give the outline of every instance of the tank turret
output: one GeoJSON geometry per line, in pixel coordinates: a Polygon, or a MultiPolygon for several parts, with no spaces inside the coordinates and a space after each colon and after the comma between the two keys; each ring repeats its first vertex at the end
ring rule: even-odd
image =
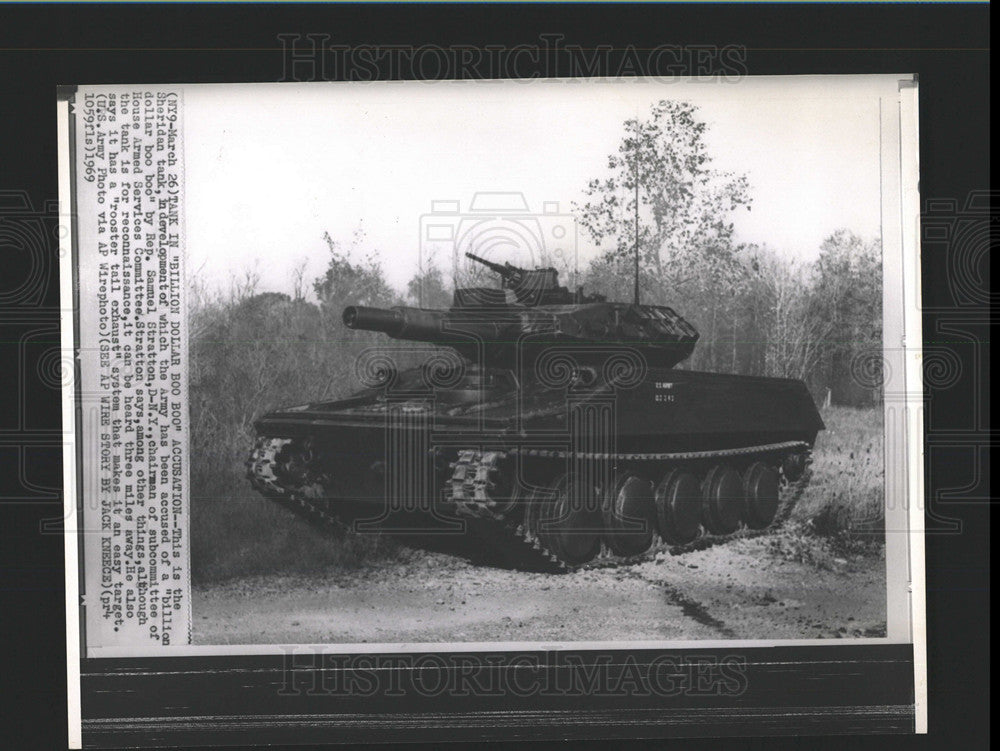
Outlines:
{"type": "Polygon", "coordinates": [[[638,351],[651,366],[672,367],[690,356],[699,336],[693,327],[670,307],[609,302],[601,295],[584,295],[581,288],[575,294],[558,284],[558,272],[553,268],[526,270],[506,264],[502,266],[467,253],[470,258],[486,265],[502,276],[502,289],[466,288],[456,290],[454,305],[446,311],[400,306],[385,310],[353,305],[344,310],[343,321],[349,329],[377,331],[397,339],[428,342],[451,347],[469,360],[509,367],[519,359],[558,345],[620,347],[638,351]]]}

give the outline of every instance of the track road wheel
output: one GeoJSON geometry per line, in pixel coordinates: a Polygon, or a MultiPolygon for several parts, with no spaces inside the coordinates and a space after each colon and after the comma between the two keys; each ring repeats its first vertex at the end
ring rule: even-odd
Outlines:
{"type": "Polygon", "coordinates": [[[483,453],[483,459],[476,468],[474,484],[476,498],[486,505],[495,516],[502,517],[511,512],[519,502],[519,496],[517,486],[512,473],[513,468],[508,461],[503,460],[501,455],[494,452],[483,453]]]}
{"type": "Polygon", "coordinates": [[[316,453],[310,438],[302,441],[291,441],[282,447],[275,457],[276,461],[274,471],[277,478],[284,487],[299,496],[310,499],[311,505],[328,514],[334,515],[334,499],[327,495],[324,484],[329,479],[319,471],[316,453]]]}
{"type": "Polygon", "coordinates": [[[744,501],[744,487],[740,475],[733,467],[726,465],[715,465],[710,470],[703,484],[703,520],[707,529],[714,535],[726,535],[736,531],[739,527],[744,501]]]}
{"type": "Polygon", "coordinates": [[[291,441],[282,447],[276,456],[275,468],[276,474],[285,484],[294,487],[300,487],[309,484],[313,474],[311,467],[315,460],[310,441],[291,441]]]}
{"type": "Polygon", "coordinates": [[[800,479],[804,473],[808,464],[807,454],[803,453],[793,453],[785,457],[781,467],[782,473],[790,482],[794,482],[800,479]]]}
{"type": "Polygon", "coordinates": [[[633,474],[625,474],[616,483],[612,492],[607,496],[603,507],[604,541],[615,554],[621,556],[639,555],[650,548],[656,523],[656,510],[654,505],[652,483],[633,474]]]}
{"type": "Polygon", "coordinates": [[[601,520],[595,493],[578,487],[572,474],[563,474],[549,489],[533,494],[527,513],[528,526],[537,536],[541,544],[562,561],[570,565],[581,565],[593,559],[600,552],[600,538],[601,520]]]}
{"type": "Polygon", "coordinates": [[[678,469],[668,471],[656,488],[655,497],[658,526],[661,537],[668,543],[674,545],[685,545],[695,540],[700,533],[702,512],[702,492],[697,478],[694,474],[678,469]]]}
{"type": "Polygon", "coordinates": [[[756,462],[748,468],[744,476],[745,498],[743,513],[743,518],[747,525],[754,529],[763,529],[770,525],[776,515],[779,504],[779,476],[777,471],[764,463],[756,462]]]}

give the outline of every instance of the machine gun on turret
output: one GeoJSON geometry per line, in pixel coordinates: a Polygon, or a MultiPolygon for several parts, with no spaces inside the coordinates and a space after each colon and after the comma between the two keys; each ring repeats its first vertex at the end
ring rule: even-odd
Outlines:
{"type": "MultiPolygon", "coordinates": [[[[553,266],[531,270],[516,267],[507,262],[501,265],[467,252],[466,257],[487,267],[501,276],[501,289],[511,291],[517,303],[530,306],[545,305],[565,305],[604,301],[606,297],[598,295],[584,296],[581,287],[573,294],[568,288],[559,285],[558,272],[553,266]]],[[[477,295],[462,295],[463,290],[457,290],[456,300],[477,295]]]]}

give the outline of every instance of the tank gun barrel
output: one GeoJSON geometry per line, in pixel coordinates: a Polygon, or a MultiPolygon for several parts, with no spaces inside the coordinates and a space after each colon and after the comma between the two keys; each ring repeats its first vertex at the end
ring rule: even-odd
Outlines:
{"type": "Polygon", "coordinates": [[[392,309],[388,310],[365,306],[350,306],[344,309],[342,317],[344,324],[350,329],[376,331],[395,337],[405,328],[405,317],[400,311],[392,309]]]}
{"type": "Polygon", "coordinates": [[[477,338],[493,339],[497,338],[497,325],[488,322],[456,321],[445,311],[424,309],[402,306],[386,309],[363,306],[349,306],[343,310],[342,321],[349,329],[381,332],[395,339],[426,342],[452,347],[463,353],[475,351],[477,338]]]}

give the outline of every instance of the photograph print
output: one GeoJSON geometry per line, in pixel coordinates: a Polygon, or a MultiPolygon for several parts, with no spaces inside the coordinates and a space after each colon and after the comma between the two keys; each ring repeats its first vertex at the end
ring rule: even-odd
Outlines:
{"type": "Polygon", "coordinates": [[[431,645],[468,649],[531,644],[642,645],[841,640],[912,641],[904,428],[902,259],[905,186],[916,179],[916,134],[900,127],[900,101],[916,84],[895,76],[743,78],[735,82],[586,81],[182,86],[189,466],[190,645],[234,655],[253,645],[326,645],[388,651],[431,645]]]}

